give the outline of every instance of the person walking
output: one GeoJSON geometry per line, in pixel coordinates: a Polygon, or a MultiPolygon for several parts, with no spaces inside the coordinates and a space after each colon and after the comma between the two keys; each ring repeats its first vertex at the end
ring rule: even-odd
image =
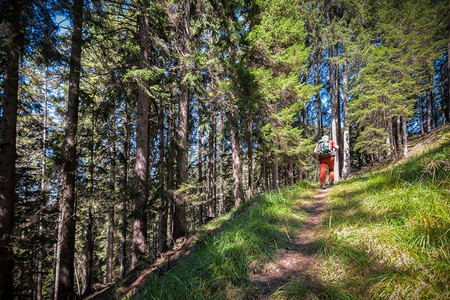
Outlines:
{"type": "Polygon", "coordinates": [[[318,159],[320,168],[320,180],[321,188],[324,189],[326,188],[325,181],[326,183],[326,172],[327,166],[329,173],[329,183],[331,187],[333,185],[334,177],[334,162],[337,150],[339,150],[339,146],[332,140],[331,141],[327,135],[324,135],[318,142],[315,148],[314,153],[315,157],[318,159]]]}

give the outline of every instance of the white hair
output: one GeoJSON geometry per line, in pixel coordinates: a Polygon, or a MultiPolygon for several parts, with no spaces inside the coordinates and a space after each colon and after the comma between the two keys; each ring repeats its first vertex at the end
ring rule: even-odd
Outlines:
{"type": "Polygon", "coordinates": [[[329,136],[328,135],[324,135],[322,138],[323,141],[328,141],[329,140],[329,136]]]}

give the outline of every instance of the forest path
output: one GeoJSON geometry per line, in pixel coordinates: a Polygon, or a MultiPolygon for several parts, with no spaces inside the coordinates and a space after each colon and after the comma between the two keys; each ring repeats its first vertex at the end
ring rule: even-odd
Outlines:
{"type": "Polygon", "coordinates": [[[309,246],[314,244],[317,239],[316,230],[324,218],[325,207],[327,200],[327,194],[328,190],[319,189],[314,196],[306,199],[298,209],[305,211],[307,219],[303,224],[302,230],[299,231],[294,238],[290,237],[290,241],[289,245],[277,251],[275,260],[270,263],[265,265],[259,272],[253,275],[251,279],[254,284],[253,295],[254,299],[268,299],[282,286],[290,283],[294,283],[312,292],[319,291],[323,288],[322,284],[317,281],[315,274],[317,263],[317,256],[314,252],[309,246]]]}

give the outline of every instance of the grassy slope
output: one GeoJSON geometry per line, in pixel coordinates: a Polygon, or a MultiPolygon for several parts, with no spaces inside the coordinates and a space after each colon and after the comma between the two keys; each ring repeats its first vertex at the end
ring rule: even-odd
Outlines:
{"type": "MultiPolygon", "coordinates": [[[[375,299],[450,299],[450,204],[449,178],[450,162],[450,127],[431,136],[432,143],[426,140],[416,146],[412,152],[412,156],[393,165],[382,166],[377,170],[341,183],[330,191],[326,220],[322,225],[316,241],[310,245],[310,251],[319,254],[319,267],[316,271],[318,279],[323,282],[324,286],[333,287],[335,291],[332,295],[326,294],[302,293],[310,298],[375,299]]],[[[289,298],[300,293],[300,289],[294,290],[287,285],[279,290],[289,298]]]]}
{"type": "MultiPolygon", "coordinates": [[[[433,143],[429,144],[425,141],[414,149],[412,156],[393,165],[384,165],[374,171],[339,184],[330,191],[327,215],[317,235],[317,239],[308,245],[309,252],[318,257],[318,265],[312,272],[315,280],[320,283],[322,289],[312,288],[294,279],[277,290],[271,297],[277,299],[336,299],[399,298],[404,299],[449,298],[450,266],[449,242],[450,238],[449,173],[450,129],[446,128],[432,137],[433,143]]],[[[301,210],[295,209],[300,197],[310,192],[306,183],[278,193],[263,195],[245,204],[238,209],[202,229],[206,233],[188,258],[162,277],[150,279],[134,298],[141,299],[237,299],[248,298],[252,294],[250,276],[253,271],[272,259],[276,249],[288,243],[285,229],[293,234],[300,229],[304,216],[301,210]],[[211,234],[206,232],[214,226],[219,228],[211,234]]]]}
{"type": "Polygon", "coordinates": [[[190,256],[160,278],[154,277],[148,280],[145,286],[133,298],[138,299],[243,299],[249,294],[249,278],[252,271],[261,266],[272,258],[276,249],[288,243],[287,231],[293,233],[299,230],[304,219],[303,213],[294,207],[299,200],[301,193],[308,193],[307,189],[310,185],[304,182],[299,185],[286,189],[279,193],[271,193],[259,196],[226,215],[202,228],[204,232],[203,236],[197,243],[190,256]],[[207,232],[215,227],[213,234],[207,232]]]}

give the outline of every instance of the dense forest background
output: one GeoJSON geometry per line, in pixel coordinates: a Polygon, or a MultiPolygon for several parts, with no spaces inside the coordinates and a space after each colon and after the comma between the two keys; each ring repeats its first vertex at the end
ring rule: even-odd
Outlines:
{"type": "Polygon", "coordinates": [[[408,155],[407,140],[431,131],[450,122],[449,91],[450,12],[448,0],[388,0],[374,1],[352,0],[313,1],[305,0],[164,0],[158,1],[110,0],[6,0],[0,2],[0,102],[0,298],[63,299],[85,295],[122,277],[133,268],[152,262],[195,228],[262,192],[274,190],[301,180],[315,180],[318,175],[312,151],[318,139],[326,133],[342,147],[335,163],[336,180],[344,179],[368,165],[408,155]]]}

